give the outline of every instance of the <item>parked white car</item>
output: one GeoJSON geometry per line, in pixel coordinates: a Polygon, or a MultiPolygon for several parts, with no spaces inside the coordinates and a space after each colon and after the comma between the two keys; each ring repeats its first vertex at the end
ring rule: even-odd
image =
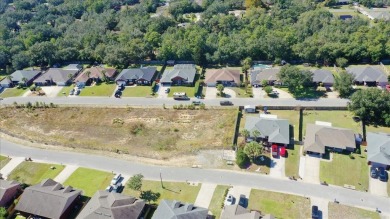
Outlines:
{"type": "Polygon", "coordinates": [[[111,181],[111,184],[112,186],[117,184],[120,179],[121,179],[122,175],[120,174],[116,174],[111,181]]]}
{"type": "Polygon", "coordinates": [[[230,194],[229,193],[226,197],[225,202],[224,200],[224,205],[233,205],[234,201],[234,197],[230,194]]]}

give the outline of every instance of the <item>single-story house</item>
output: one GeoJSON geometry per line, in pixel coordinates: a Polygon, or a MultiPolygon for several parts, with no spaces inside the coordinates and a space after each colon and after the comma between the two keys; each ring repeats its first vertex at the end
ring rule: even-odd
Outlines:
{"type": "Polygon", "coordinates": [[[16,181],[9,181],[0,179],[0,207],[4,207],[7,206],[12,203],[15,198],[17,198],[16,196],[19,192],[21,189],[20,183],[19,183],[16,181]]]}
{"type": "Polygon", "coordinates": [[[154,213],[152,217],[152,219],[175,219],[179,218],[198,219],[206,219],[208,214],[208,209],[200,207],[198,207],[188,203],[184,204],[179,201],[173,200],[174,201],[166,200],[162,200],[154,213]]]}
{"type": "Polygon", "coordinates": [[[150,85],[152,82],[154,77],[157,70],[157,68],[155,67],[141,67],[143,68],[127,69],[123,69],[121,73],[116,77],[115,81],[118,85],[120,84],[131,85],[135,84],[142,85],[150,85]]]}
{"type": "Polygon", "coordinates": [[[77,219],[121,219],[125,218],[138,219],[142,217],[144,213],[143,210],[145,206],[145,201],[129,196],[124,195],[117,193],[105,191],[97,191],[87,204],[82,210],[77,217],[77,219]]]}
{"type": "Polygon", "coordinates": [[[390,134],[386,133],[374,133],[368,132],[367,135],[367,159],[370,165],[377,166],[377,167],[381,166],[385,168],[386,168],[390,167],[390,134]]]}
{"type": "Polygon", "coordinates": [[[220,219],[272,219],[276,218],[274,216],[269,214],[264,216],[263,216],[257,211],[251,211],[237,204],[233,205],[225,205],[223,208],[220,219]]]}
{"type": "Polygon", "coordinates": [[[166,85],[193,85],[194,83],[196,71],[195,65],[191,64],[177,64],[170,70],[165,70],[165,71],[160,80],[160,82],[163,86],[166,85]]]}
{"type": "Polygon", "coordinates": [[[365,15],[372,20],[379,20],[390,21],[390,12],[386,11],[375,11],[371,10],[367,9],[369,10],[365,10],[365,15]]]}
{"type": "Polygon", "coordinates": [[[358,67],[354,67],[346,68],[347,73],[351,74],[355,77],[354,78],[355,83],[359,84],[363,84],[369,86],[379,86],[384,87],[388,84],[388,80],[387,75],[381,67],[377,66],[356,66],[358,67]]]}
{"type": "Polygon", "coordinates": [[[41,72],[40,71],[32,70],[17,70],[10,75],[10,79],[7,77],[0,81],[0,86],[4,88],[9,88],[15,86],[16,86],[20,83],[25,83],[26,86],[30,86],[35,79],[39,76],[41,72]]]}
{"type": "Polygon", "coordinates": [[[263,69],[259,69],[251,70],[250,75],[250,82],[253,87],[253,85],[257,86],[261,86],[263,80],[267,81],[269,85],[273,85],[275,82],[279,80],[278,76],[276,75],[280,72],[280,68],[267,68],[263,69]]]}
{"type": "Polygon", "coordinates": [[[205,75],[205,81],[204,81],[207,85],[208,86],[214,87],[218,84],[222,84],[225,86],[235,86],[240,85],[240,71],[238,70],[226,68],[221,68],[223,69],[210,69],[206,70],[205,75]]]}
{"type": "Polygon", "coordinates": [[[22,216],[28,217],[31,215],[46,218],[66,219],[74,211],[74,207],[81,194],[81,190],[76,190],[69,186],[64,187],[59,183],[51,179],[45,179],[39,184],[31,186],[26,188],[23,193],[15,208],[16,212],[19,212],[22,216]]]}
{"type": "Polygon", "coordinates": [[[66,66],[62,69],[69,70],[76,70],[81,71],[83,68],[84,67],[80,64],[70,64],[66,66]]]}
{"type": "Polygon", "coordinates": [[[116,74],[116,69],[110,68],[106,68],[99,66],[93,66],[95,67],[88,68],[86,69],[74,79],[74,84],[75,82],[77,86],[85,87],[83,86],[89,85],[92,81],[96,81],[97,82],[102,80],[103,74],[104,74],[107,79],[111,81],[112,80],[113,80],[116,74]]]}
{"type": "Polygon", "coordinates": [[[313,82],[318,84],[322,83],[324,87],[329,87],[333,86],[334,82],[334,77],[331,71],[322,69],[314,69],[316,70],[311,70],[312,74],[313,72],[313,82]]]}
{"type": "Polygon", "coordinates": [[[352,130],[322,125],[314,124],[307,124],[306,129],[306,133],[304,141],[304,151],[311,153],[314,153],[322,155],[325,154],[325,149],[327,148],[335,150],[341,152],[345,150],[348,151],[354,151],[356,147],[357,137],[352,130]]]}
{"type": "Polygon", "coordinates": [[[269,118],[247,117],[245,123],[245,129],[249,131],[251,138],[254,138],[253,133],[254,130],[259,130],[260,134],[259,138],[269,143],[274,144],[286,145],[290,143],[290,131],[289,124],[288,120],[282,119],[269,118]]]}
{"type": "Polygon", "coordinates": [[[80,70],[69,70],[58,68],[50,68],[47,72],[41,75],[41,76],[34,80],[34,82],[37,86],[54,85],[61,86],[65,86],[70,84],[72,80],[79,71],[80,70]]]}

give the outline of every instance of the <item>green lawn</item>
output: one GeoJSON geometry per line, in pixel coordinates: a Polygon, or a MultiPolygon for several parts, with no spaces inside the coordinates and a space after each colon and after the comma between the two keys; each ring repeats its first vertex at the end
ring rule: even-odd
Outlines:
{"type": "MultiPolygon", "coordinates": [[[[161,181],[155,181],[143,180],[142,191],[150,190],[153,192],[160,194],[160,198],[155,202],[158,203],[163,199],[174,200],[179,200],[183,202],[194,203],[195,201],[201,186],[201,184],[194,186],[188,184],[184,182],[173,182],[163,181],[164,190],[161,186],[161,181]]],[[[122,193],[130,195],[137,197],[139,196],[139,192],[130,189],[126,187],[122,193]]]]}
{"type": "Polygon", "coordinates": [[[116,86],[116,84],[110,83],[112,84],[100,83],[102,84],[97,84],[93,86],[87,86],[81,90],[80,95],[81,96],[108,96],[108,97],[112,96],[115,90],[116,86]]]}
{"type": "Polygon", "coordinates": [[[111,173],[97,170],[79,167],[65,182],[64,185],[69,185],[75,188],[80,189],[84,191],[83,195],[90,197],[94,195],[95,192],[99,190],[103,190],[108,186],[109,186],[111,181],[113,177],[113,174],[111,173]]]}
{"type": "Polygon", "coordinates": [[[194,87],[182,86],[172,86],[170,89],[170,91],[168,95],[168,97],[173,97],[173,93],[178,92],[185,92],[187,95],[187,97],[194,97],[194,93],[195,89],[194,87]]]}
{"type": "Polygon", "coordinates": [[[74,85],[70,85],[72,86],[64,86],[61,91],[56,95],[58,96],[68,96],[70,91],[74,88],[74,85]],[[63,94],[64,92],[65,94],[65,95],[63,94]]]}
{"type": "Polygon", "coordinates": [[[151,86],[136,86],[132,87],[126,87],[122,93],[122,97],[154,97],[158,95],[151,96],[151,86]]]}
{"type": "Polygon", "coordinates": [[[249,201],[248,209],[260,211],[264,214],[271,214],[278,218],[310,218],[310,200],[306,198],[298,196],[261,190],[252,189],[250,194],[249,201]]]}
{"type": "Polygon", "coordinates": [[[62,165],[51,164],[41,163],[30,162],[24,161],[14,169],[11,173],[8,178],[11,179],[31,185],[39,183],[44,179],[50,178],[53,179],[64,169],[64,166],[62,165]],[[51,167],[55,167],[55,169],[51,169],[51,167]]]}
{"type": "Polygon", "coordinates": [[[0,92],[0,97],[5,98],[10,97],[14,97],[21,96],[27,91],[29,90],[26,88],[19,88],[21,89],[15,88],[9,88],[5,89],[1,94],[0,92]]]}
{"type": "Polygon", "coordinates": [[[0,169],[2,169],[11,159],[5,156],[1,156],[0,154],[0,169]]]}
{"type": "Polygon", "coordinates": [[[248,94],[245,90],[245,88],[241,87],[228,87],[228,88],[233,90],[234,91],[235,91],[237,99],[238,98],[250,98],[250,95],[252,95],[252,88],[248,88],[249,93],[248,94]]]}
{"type": "Polygon", "coordinates": [[[299,145],[294,145],[294,149],[288,149],[287,152],[288,156],[286,159],[285,168],[285,172],[286,176],[294,176],[297,178],[299,175],[299,168],[300,154],[300,150],[301,146],[299,145]]]}
{"type": "Polygon", "coordinates": [[[380,217],[379,213],[358,208],[348,206],[340,204],[336,204],[331,202],[329,204],[328,210],[329,214],[329,218],[333,218],[354,219],[364,219],[368,218],[373,219],[379,219],[380,217]]]}
{"type": "Polygon", "coordinates": [[[366,154],[363,152],[362,156],[353,153],[355,159],[351,159],[348,155],[343,154],[339,154],[333,153],[333,160],[330,162],[325,161],[321,161],[320,166],[320,180],[325,181],[330,184],[342,186],[345,184],[349,185],[353,185],[358,190],[368,190],[369,176],[368,177],[369,168],[367,162],[366,154]]]}
{"type": "Polygon", "coordinates": [[[214,191],[210,204],[208,208],[212,213],[215,217],[215,218],[219,218],[221,214],[222,209],[225,197],[224,198],[225,192],[226,190],[230,188],[230,186],[220,185],[218,185],[214,191]]]}

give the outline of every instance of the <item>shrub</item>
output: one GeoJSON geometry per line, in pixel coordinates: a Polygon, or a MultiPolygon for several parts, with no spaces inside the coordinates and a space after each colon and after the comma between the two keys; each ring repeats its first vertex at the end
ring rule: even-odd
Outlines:
{"type": "Polygon", "coordinates": [[[272,91],[273,90],[271,86],[266,86],[264,89],[264,90],[267,94],[268,96],[272,91]]]}
{"type": "Polygon", "coordinates": [[[154,93],[156,88],[156,83],[154,80],[151,87],[151,92],[154,93]]]}
{"type": "Polygon", "coordinates": [[[241,168],[246,168],[250,163],[249,157],[246,155],[242,149],[239,149],[236,154],[236,164],[241,168]]]}
{"type": "Polygon", "coordinates": [[[339,67],[343,68],[347,66],[348,62],[349,61],[345,58],[341,57],[336,59],[336,63],[339,67]]]}
{"type": "Polygon", "coordinates": [[[355,157],[351,154],[349,154],[349,158],[351,159],[355,159],[355,157]]]}
{"type": "Polygon", "coordinates": [[[195,84],[194,91],[194,95],[195,97],[199,95],[201,86],[201,82],[199,79],[195,84]]]}

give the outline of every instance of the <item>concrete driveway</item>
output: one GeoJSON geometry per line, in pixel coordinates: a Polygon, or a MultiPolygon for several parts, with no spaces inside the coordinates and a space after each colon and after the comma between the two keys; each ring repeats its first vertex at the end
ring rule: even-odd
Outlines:
{"type": "Polygon", "coordinates": [[[312,197],[310,198],[311,202],[311,205],[315,205],[318,206],[319,212],[319,219],[328,219],[328,209],[329,201],[325,199],[320,198],[316,198],[312,197]]]}
{"type": "Polygon", "coordinates": [[[78,167],[79,166],[72,165],[68,165],[59,173],[60,174],[56,176],[54,180],[60,183],[64,183],[70,176],[78,167]]]}
{"type": "Polygon", "coordinates": [[[40,88],[42,88],[42,89],[45,93],[47,97],[56,97],[60,91],[61,91],[63,87],[59,86],[45,86],[40,88]]]}
{"type": "Polygon", "coordinates": [[[225,97],[228,98],[236,98],[236,92],[233,90],[229,88],[224,88],[224,91],[223,92],[225,93],[225,97]]]}
{"type": "Polygon", "coordinates": [[[215,99],[217,98],[217,94],[218,92],[216,87],[204,87],[205,90],[206,88],[205,95],[205,99],[215,99]]]}
{"type": "Polygon", "coordinates": [[[252,89],[253,97],[256,99],[263,99],[265,95],[266,94],[264,90],[260,87],[257,88],[253,87],[252,89]]]}
{"type": "Polygon", "coordinates": [[[387,182],[383,182],[378,179],[375,179],[370,176],[369,177],[369,192],[374,195],[382,196],[387,197],[387,182]]]}
{"type": "Polygon", "coordinates": [[[240,196],[241,195],[245,195],[246,199],[247,197],[247,201],[249,200],[249,196],[250,196],[251,189],[250,187],[238,186],[233,186],[233,187],[229,189],[228,194],[229,194],[233,195],[234,199],[234,203],[232,204],[238,204],[238,203],[240,196]]]}
{"type": "Polygon", "coordinates": [[[304,170],[305,168],[304,173],[303,180],[307,182],[314,183],[320,183],[319,175],[320,171],[320,158],[318,157],[312,156],[308,154],[305,156],[305,160],[304,165],[305,165],[304,170]]]}
{"type": "Polygon", "coordinates": [[[283,178],[285,177],[285,158],[280,156],[277,158],[273,158],[275,157],[271,156],[271,164],[270,173],[269,175],[274,177],[283,178]]]}
{"type": "Polygon", "coordinates": [[[283,90],[273,87],[273,90],[277,91],[279,94],[278,98],[281,99],[289,98],[293,98],[291,94],[283,90]]]}
{"type": "Polygon", "coordinates": [[[157,95],[158,93],[158,98],[164,98],[164,99],[168,98],[168,93],[165,93],[165,91],[166,89],[172,87],[170,86],[163,86],[160,84],[158,84],[157,87],[158,87],[157,90],[158,88],[157,95]]]}
{"type": "Polygon", "coordinates": [[[7,179],[8,175],[20,164],[24,161],[25,161],[25,158],[23,157],[13,157],[5,166],[1,168],[0,172],[3,178],[6,179],[7,179]]]}
{"type": "Polygon", "coordinates": [[[194,202],[195,206],[197,206],[207,208],[209,207],[212,197],[214,193],[215,187],[216,189],[217,184],[203,183],[197,196],[195,203],[194,202]]]}

